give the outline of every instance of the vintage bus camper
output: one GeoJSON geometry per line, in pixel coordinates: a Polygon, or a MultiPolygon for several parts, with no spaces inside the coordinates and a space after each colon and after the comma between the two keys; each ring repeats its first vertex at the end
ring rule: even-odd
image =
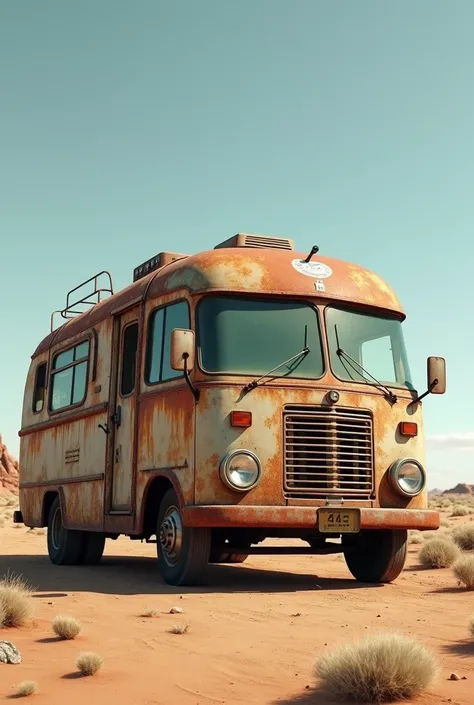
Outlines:
{"type": "Polygon", "coordinates": [[[110,274],[102,272],[68,293],[65,309],[55,313],[68,320],[51,331],[34,351],[26,381],[20,438],[20,508],[14,519],[31,527],[46,526],[49,557],[55,565],[99,563],[106,539],[126,535],[135,540],[156,541],[159,573],[171,585],[198,584],[208,563],[243,562],[250,553],[343,553],[349,570],[359,582],[393,582],[405,564],[408,529],[438,529],[439,513],[428,509],[421,398],[445,391],[445,359],[428,357],[427,391],[419,396],[412,385],[403,335],[404,312],[395,293],[379,276],[359,266],[319,255],[316,245],[309,253],[296,252],[290,239],[239,234],[210,250],[191,255],[162,252],[135,269],[132,284],[114,294],[110,274]],[[301,539],[297,542],[265,542],[266,538],[301,539]]]}

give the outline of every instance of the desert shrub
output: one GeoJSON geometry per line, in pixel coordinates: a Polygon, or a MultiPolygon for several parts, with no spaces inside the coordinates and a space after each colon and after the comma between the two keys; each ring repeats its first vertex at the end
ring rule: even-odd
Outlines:
{"type": "Polygon", "coordinates": [[[428,687],[437,675],[438,667],[434,656],[420,644],[407,636],[395,633],[389,633],[368,637],[358,643],[344,644],[320,657],[316,664],[316,674],[324,688],[341,699],[349,698],[356,701],[381,703],[413,697],[428,687]]]}
{"type": "Polygon", "coordinates": [[[409,536],[408,536],[410,545],[411,544],[421,544],[423,541],[423,536],[421,531],[413,530],[409,532],[409,536]]]}
{"type": "Polygon", "coordinates": [[[52,628],[56,635],[64,639],[72,640],[81,632],[81,623],[73,617],[62,615],[57,615],[52,622],[52,628]]]}
{"type": "Polygon", "coordinates": [[[23,681],[17,686],[16,695],[18,697],[27,697],[37,692],[38,688],[36,683],[32,681],[23,681]]]}
{"type": "Polygon", "coordinates": [[[13,574],[7,574],[0,582],[0,602],[2,617],[2,626],[7,627],[18,627],[24,625],[31,617],[33,610],[33,606],[31,596],[32,588],[21,576],[17,576],[13,574]]]}
{"type": "Polygon", "coordinates": [[[455,528],[452,535],[455,542],[462,550],[474,550],[474,521],[466,524],[459,526],[455,528]]]}
{"type": "Polygon", "coordinates": [[[454,574],[457,579],[459,584],[469,590],[474,589],[474,555],[463,555],[457,559],[452,568],[454,574]]]}
{"type": "Polygon", "coordinates": [[[170,629],[170,633],[172,633],[178,635],[184,634],[188,632],[190,628],[189,624],[184,624],[186,625],[175,625],[170,629]]]}
{"type": "Polygon", "coordinates": [[[92,652],[82,652],[78,657],[76,661],[76,666],[83,676],[89,676],[93,675],[100,669],[103,664],[103,657],[96,653],[92,652]]]}
{"type": "Polygon", "coordinates": [[[451,524],[448,519],[441,518],[440,521],[440,525],[442,528],[446,528],[450,529],[451,528],[451,524]]]}
{"type": "Polygon", "coordinates": [[[419,558],[421,565],[427,568],[445,568],[450,567],[459,556],[460,552],[458,547],[454,543],[443,538],[434,538],[425,541],[419,553],[419,558]]]}
{"type": "Polygon", "coordinates": [[[452,511],[451,516],[454,517],[461,517],[469,515],[471,512],[470,508],[464,505],[454,505],[452,511]]]}
{"type": "Polygon", "coordinates": [[[473,614],[470,619],[468,623],[468,629],[471,636],[474,637],[474,614],[473,614]]]}

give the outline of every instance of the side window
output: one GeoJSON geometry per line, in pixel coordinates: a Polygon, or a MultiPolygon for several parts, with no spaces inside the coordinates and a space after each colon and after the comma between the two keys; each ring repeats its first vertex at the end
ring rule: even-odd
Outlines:
{"type": "Polygon", "coordinates": [[[46,376],[46,372],[47,364],[48,363],[44,362],[39,364],[36,371],[35,384],[33,398],[33,412],[36,413],[43,411],[45,396],[46,376]]]}
{"type": "Polygon", "coordinates": [[[51,410],[56,411],[66,407],[82,403],[85,399],[87,388],[87,374],[89,351],[89,341],[84,342],[61,353],[56,356],[53,361],[53,368],[51,374],[51,410]]]}
{"type": "Polygon", "coordinates": [[[132,393],[135,387],[136,359],[138,340],[138,323],[134,323],[125,327],[122,346],[122,366],[120,386],[120,393],[122,397],[126,396],[132,393]]]}
{"type": "Polygon", "coordinates": [[[183,375],[170,367],[170,351],[171,331],[176,328],[190,328],[189,308],[185,301],[181,301],[175,304],[171,304],[154,312],[149,318],[147,349],[146,374],[145,379],[148,384],[152,384],[182,376],[183,375]]]}
{"type": "Polygon", "coordinates": [[[392,344],[390,336],[383,336],[364,342],[361,347],[362,361],[361,363],[368,372],[382,382],[396,379],[394,367],[394,357],[392,351],[392,344]]]}

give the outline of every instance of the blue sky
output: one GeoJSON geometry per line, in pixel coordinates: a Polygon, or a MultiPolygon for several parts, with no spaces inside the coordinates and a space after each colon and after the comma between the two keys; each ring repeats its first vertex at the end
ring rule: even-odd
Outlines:
{"type": "Polygon", "coordinates": [[[427,355],[444,355],[448,365],[447,395],[428,398],[424,404],[431,486],[447,487],[458,481],[474,481],[474,417],[471,406],[474,386],[470,365],[474,338],[471,312],[474,214],[474,41],[474,5],[471,1],[389,0],[285,0],[124,1],[4,0],[0,4],[0,234],[2,262],[0,281],[1,363],[0,432],[16,454],[24,381],[32,350],[49,329],[50,312],[64,305],[66,291],[102,268],[111,270],[117,290],[131,281],[134,266],[164,249],[192,252],[210,248],[238,231],[290,236],[303,251],[318,242],[321,253],[359,263],[378,272],[396,289],[408,315],[405,332],[415,385],[424,390],[427,355]]]}

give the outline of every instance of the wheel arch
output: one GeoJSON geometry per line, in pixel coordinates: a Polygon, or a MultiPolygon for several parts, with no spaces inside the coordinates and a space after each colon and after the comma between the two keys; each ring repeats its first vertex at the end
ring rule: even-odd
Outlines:
{"type": "Polygon", "coordinates": [[[180,510],[182,510],[184,503],[184,499],[180,484],[174,473],[170,472],[157,472],[147,482],[143,495],[139,516],[138,532],[145,537],[153,535],[156,531],[156,519],[160,503],[168,489],[173,489],[177,496],[180,510]]]}
{"type": "Polygon", "coordinates": [[[67,517],[66,506],[63,488],[61,487],[54,487],[46,491],[43,496],[41,520],[43,527],[47,526],[48,522],[49,513],[56,497],[59,497],[61,512],[64,525],[67,526],[67,517]]]}

